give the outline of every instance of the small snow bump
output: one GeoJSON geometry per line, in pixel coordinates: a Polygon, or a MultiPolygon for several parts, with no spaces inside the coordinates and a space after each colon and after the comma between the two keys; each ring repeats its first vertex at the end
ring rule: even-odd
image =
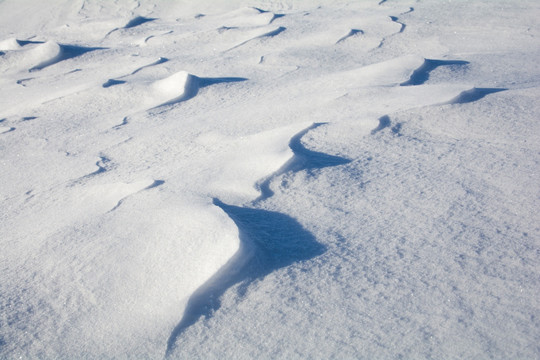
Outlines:
{"type": "Polygon", "coordinates": [[[446,103],[449,104],[463,104],[472,102],[477,101],[481,99],[490,94],[507,90],[509,89],[503,88],[479,88],[473,87],[475,88],[461,92],[458,96],[451,100],[446,103]]]}
{"type": "Polygon", "coordinates": [[[16,128],[10,127],[8,127],[0,126],[0,134],[2,134],[14,131],[15,129],[16,128]]]}
{"type": "Polygon", "coordinates": [[[126,81],[121,80],[109,79],[104,83],[102,85],[103,88],[107,88],[112,86],[126,83],[126,81]]]}
{"type": "Polygon", "coordinates": [[[19,43],[19,41],[14,38],[11,38],[0,41],[0,50],[4,51],[17,50],[21,48],[21,46],[19,43]]]}
{"type": "Polygon", "coordinates": [[[145,23],[157,20],[156,18],[147,18],[142,16],[138,16],[130,20],[125,24],[123,28],[126,29],[135,27],[145,23]]]}

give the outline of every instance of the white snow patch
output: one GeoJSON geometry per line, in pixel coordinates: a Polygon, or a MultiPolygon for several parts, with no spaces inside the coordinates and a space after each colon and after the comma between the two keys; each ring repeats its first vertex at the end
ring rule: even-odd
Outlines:
{"type": "Polygon", "coordinates": [[[18,42],[15,38],[10,38],[0,41],[0,50],[17,50],[21,48],[20,44],[18,42]]]}
{"type": "Polygon", "coordinates": [[[152,84],[153,94],[156,98],[156,101],[161,102],[160,106],[182,101],[191,97],[195,96],[198,90],[198,85],[196,77],[184,71],[180,71],[164,79],[158,80],[152,84]]]}

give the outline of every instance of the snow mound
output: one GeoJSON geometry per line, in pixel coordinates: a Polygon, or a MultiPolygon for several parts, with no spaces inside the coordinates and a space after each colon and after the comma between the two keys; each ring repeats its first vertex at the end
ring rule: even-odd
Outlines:
{"type": "Polygon", "coordinates": [[[62,46],[53,41],[48,41],[44,43],[40,43],[28,49],[20,46],[19,42],[15,39],[8,39],[1,44],[9,51],[3,56],[0,62],[0,69],[4,71],[16,71],[27,70],[31,71],[38,70],[62,60],[63,52],[62,46]]]}
{"type": "MultiPolygon", "coordinates": [[[[77,57],[85,53],[103,48],[96,47],[85,47],[74,45],[60,44],[52,40],[45,42],[21,41],[15,40],[16,43],[24,45],[17,49],[10,51],[3,57],[0,63],[0,69],[4,71],[34,71],[39,70],[65,60],[77,57]]],[[[13,41],[10,40],[7,45],[13,47],[13,41]]]]}
{"type": "Polygon", "coordinates": [[[277,171],[293,158],[293,152],[289,146],[290,140],[293,136],[310,125],[309,123],[299,123],[258,133],[240,138],[221,141],[218,147],[214,147],[217,142],[215,136],[209,135],[197,140],[213,147],[214,151],[211,158],[207,160],[216,171],[216,179],[210,182],[209,187],[212,195],[231,203],[239,204],[256,199],[260,194],[259,189],[255,186],[259,180],[277,171]]]}
{"type": "Polygon", "coordinates": [[[61,60],[63,52],[62,47],[57,43],[53,41],[48,41],[44,43],[37,46],[33,49],[28,52],[25,58],[29,63],[34,64],[29,70],[37,70],[53,64],[61,60]]]}
{"type": "Polygon", "coordinates": [[[345,76],[355,81],[357,86],[389,86],[396,85],[403,81],[404,78],[410,77],[415,70],[423,65],[426,60],[422,57],[413,55],[409,55],[369,65],[346,73],[345,76]]]}
{"type": "Polygon", "coordinates": [[[21,48],[21,46],[18,41],[14,38],[9,38],[2,41],[0,41],[0,50],[4,50],[2,51],[9,50],[17,50],[21,48]]]}
{"type": "Polygon", "coordinates": [[[152,85],[153,95],[160,100],[160,105],[168,105],[179,102],[184,101],[193,97],[196,95],[199,89],[199,78],[185,71],[180,71],[166,78],[156,81],[152,85]]]}

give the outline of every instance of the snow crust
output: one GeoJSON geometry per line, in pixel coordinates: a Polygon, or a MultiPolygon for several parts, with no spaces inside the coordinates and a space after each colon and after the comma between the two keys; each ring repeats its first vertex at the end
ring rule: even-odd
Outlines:
{"type": "Polygon", "coordinates": [[[540,356],[540,195],[537,176],[540,172],[540,75],[537,67],[540,7],[536,1],[360,1],[134,1],[2,0],[0,12],[0,358],[284,358],[536,358],[540,356]]]}

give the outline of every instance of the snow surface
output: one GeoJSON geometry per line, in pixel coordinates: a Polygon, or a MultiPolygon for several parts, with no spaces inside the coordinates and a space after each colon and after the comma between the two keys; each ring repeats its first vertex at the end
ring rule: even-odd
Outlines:
{"type": "Polygon", "coordinates": [[[321,358],[540,358],[540,74],[536,60],[540,57],[540,4],[535,0],[467,0],[199,1],[1,0],[0,5],[0,358],[321,358]]]}

